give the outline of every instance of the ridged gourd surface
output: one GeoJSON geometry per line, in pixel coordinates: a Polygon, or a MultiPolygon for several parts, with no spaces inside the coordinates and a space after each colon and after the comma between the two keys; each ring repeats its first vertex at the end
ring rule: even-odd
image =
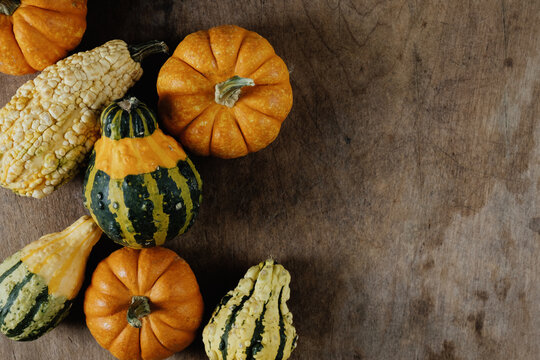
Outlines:
{"type": "Polygon", "coordinates": [[[13,75],[31,74],[37,70],[41,70],[65,57],[69,51],[75,48],[80,42],[86,28],[87,0],[56,0],[52,1],[20,0],[2,0],[0,4],[0,71],[13,75]]]}
{"type": "Polygon", "coordinates": [[[127,91],[142,75],[142,69],[139,63],[132,59],[126,43],[120,40],[112,40],[101,46],[89,51],[75,54],[47,68],[34,79],[21,86],[7,105],[0,110],[0,185],[14,191],[18,194],[40,198],[49,194],[57,187],[70,179],[76,174],[78,167],[99,137],[99,125],[97,120],[100,112],[108,103],[123,96],[127,91]]]}
{"type": "Polygon", "coordinates": [[[278,135],[282,123],[291,109],[293,99],[287,66],[281,58],[277,55],[269,42],[257,33],[232,25],[228,25],[196,32],[189,35],[180,43],[173,54],[162,67],[159,74],[157,84],[159,99],[159,113],[164,125],[171,134],[181,140],[182,144],[198,155],[210,155],[226,158],[234,158],[258,151],[270,144],[278,135]],[[236,75],[254,80],[254,86],[246,86],[241,89],[241,96],[232,108],[216,103],[216,86],[236,75]]]}
{"type": "Polygon", "coordinates": [[[273,260],[268,260],[255,266],[251,267],[235,289],[225,295],[215,310],[209,322],[203,332],[203,340],[206,352],[210,360],[244,359],[271,360],[281,360],[288,359],[296,346],[296,331],[292,324],[292,316],[286,304],[290,296],[290,273],[281,265],[275,264],[273,260]]]}
{"type": "Polygon", "coordinates": [[[86,292],[84,303],[84,310],[88,328],[98,343],[119,359],[128,360],[153,360],[164,359],[187,347],[196,337],[203,314],[203,301],[196,278],[188,264],[173,251],[160,247],[138,250],[125,247],[114,252],[98,265],[92,276],[92,281],[86,292]],[[149,311],[139,318],[139,328],[129,322],[137,312],[130,312],[135,297],[145,297],[149,305],[149,311]]]}
{"type": "Polygon", "coordinates": [[[62,232],[46,235],[17,252],[0,264],[0,331],[11,339],[24,341],[33,340],[55,327],[68,313],[74,299],[82,285],[87,258],[93,246],[99,239],[102,232],[89,216],[85,216],[62,232]]]}

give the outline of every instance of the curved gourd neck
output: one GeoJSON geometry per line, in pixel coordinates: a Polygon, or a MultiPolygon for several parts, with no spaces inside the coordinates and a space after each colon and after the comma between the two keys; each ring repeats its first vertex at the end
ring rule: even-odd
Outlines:
{"type": "Polygon", "coordinates": [[[48,286],[49,294],[57,296],[63,296],[71,300],[77,295],[83,282],[87,259],[93,247],[101,237],[102,232],[98,225],[88,216],[83,216],[69,227],[60,232],[45,235],[38,240],[31,243],[21,250],[21,260],[32,273],[39,275],[43,278],[48,286]],[[56,271],[60,268],[66,268],[70,271],[56,271]]]}
{"type": "Polygon", "coordinates": [[[106,108],[104,110],[101,115],[100,122],[102,129],[102,135],[113,140],[119,140],[125,138],[141,138],[152,135],[158,127],[157,121],[155,113],[144,104],[134,97],[128,97],[114,102],[106,108]]]}
{"type": "Polygon", "coordinates": [[[241,95],[241,91],[244,86],[255,86],[255,83],[253,79],[240,77],[241,76],[234,76],[229,79],[223,82],[219,83],[215,85],[215,102],[222,105],[232,108],[236,103],[241,95]]]}
{"type": "Polygon", "coordinates": [[[20,0],[0,0],[0,14],[5,14],[3,15],[11,16],[19,7],[21,3],[20,0]]]}
{"type": "Polygon", "coordinates": [[[136,328],[142,328],[142,323],[141,319],[151,313],[150,305],[150,301],[148,297],[144,296],[133,296],[131,302],[130,306],[127,312],[127,318],[128,324],[136,328]]]}

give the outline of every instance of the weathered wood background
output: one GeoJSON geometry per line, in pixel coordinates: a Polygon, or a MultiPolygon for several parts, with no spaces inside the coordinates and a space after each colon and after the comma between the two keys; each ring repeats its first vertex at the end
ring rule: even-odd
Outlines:
{"type": "MultiPolygon", "coordinates": [[[[206,320],[220,297],[237,282],[247,268],[272,254],[292,273],[292,297],[289,303],[300,338],[293,359],[537,359],[540,355],[540,143],[540,1],[361,1],[357,0],[143,1],[90,0],[87,32],[79,49],[89,49],[115,37],[134,42],[163,38],[173,49],[189,32],[231,22],[265,35],[290,67],[295,103],[278,139],[266,150],[235,161],[193,158],[205,181],[201,215],[190,232],[167,245],[189,261],[200,282],[207,309],[206,320]]],[[[61,230],[83,214],[81,176],[43,200],[27,199],[0,189],[0,255],[1,259],[44,234],[61,230]]],[[[85,326],[80,295],[70,317],[54,331],[32,343],[17,343],[0,338],[0,359],[105,359],[113,358],[96,344],[85,326]]],[[[156,106],[155,80],[165,56],[158,56],[144,63],[145,75],[132,92],[156,106]]],[[[28,77],[1,76],[0,101],[3,105],[28,77]]],[[[104,239],[94,250],[89,261],[88,273],[117,246],[104,239]]],[[[175,359],[205,359],[201,338],[175,359]]]]}

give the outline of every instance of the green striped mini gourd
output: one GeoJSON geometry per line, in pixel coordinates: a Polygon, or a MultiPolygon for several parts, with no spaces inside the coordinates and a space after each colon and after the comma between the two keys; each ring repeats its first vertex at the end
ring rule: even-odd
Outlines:
{"type": "Polygon", "coordinates": [[[283,267],[270,259],[255,266],[251,267],[235,289],[229,292],[223,297],[203,331],[203,340],[206,352],[210,360],[284,360],[289,358],[296,345],[297,335],[292,323],[292,316],[286,304],[290,296],[290,273],[283,267]]]}
{"type": "Polygon", "coordinates": [[[158,127],[155,114],[145,105],[133,97],[114,102],[104,109],[100,119],[102,135],[94,147],[84,181],[84,197],[85,205],[96,222],[111,239],[124,246],[135,248],[150,247],[162,244],[187,230],[192,225],[197,214],[202,197],[202,181],[195,167],[182,148],[173,138],[164,134],[158,127]]]}
{"type": "Polygon", "coordinates": [[[55,327],[67,314],[83,282],[87,258],[93,246],[100,238],[102,231],[89,216],[84,216],[75,223],[61,232],[46,235],[28,245],[8,258],[0,264],[0,331],[10,339],[21,341],[27,341],[36,339],[55,327]]]}

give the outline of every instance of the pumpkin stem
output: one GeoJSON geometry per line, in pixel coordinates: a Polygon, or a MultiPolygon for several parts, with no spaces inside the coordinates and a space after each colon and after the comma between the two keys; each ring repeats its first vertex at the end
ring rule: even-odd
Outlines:
{"type": "Polygon", "coordinates": [[[5,15],[10,16],[17,10],[20,5],[20,0],[0,0],[0,14],[4,14],[5,15]]]}
{"type": "Polygon", "coordinates": [[[131,304],[127,312],[127,320],[130,325],[136,328],[142,328],[142,322],[140,319],[150,314],[151,312],[149,301],[149,298],[145,296],[132,296],[131,304]]]}
{"type": "Polygon", "coordinates": [[[128,49],[133,60],[139,62],[140,62],[149,55],[157,53],[168,53],[169,49],[165,42],[156,40],[136,45],[128,45],[128,49]]]}
{"type": "Polygon", "coordinates": [[[223,82],[216,84],[215,89],[215,102],[222,105],[232,108],[238,100],[241,94],[242,87],[247,86],[255,86],[253,79],[240,77],[238,76],[233,76],[233,77],[223,82]]]}

